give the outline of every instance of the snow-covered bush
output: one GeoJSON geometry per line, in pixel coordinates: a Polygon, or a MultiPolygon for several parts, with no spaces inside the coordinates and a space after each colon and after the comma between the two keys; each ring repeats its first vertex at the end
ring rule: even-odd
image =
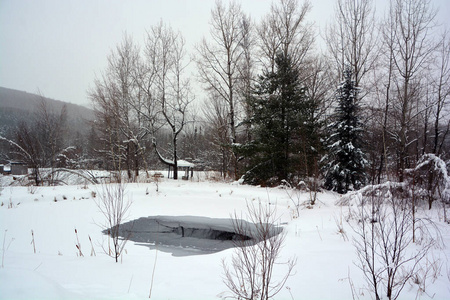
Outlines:
{"type": "Polygon", "coordinates": [[[405,170],[409,181],[413,184],[417,195],[427,199],[429,208],[430,210],[433,202],[439,199],[445,204],[450,204],[450,178],[448,174],[446,163],[436,155],[430,153],[422,155],[415,168],[405,170]]]}
{"type": "Polygon", "coordinates": [[[412,207],[417,207],[421,201],[427,201],[430,210],[434,201],[440,200],[444,209],[444,219],[448,223],[446,208],[450,203],[450,178],[448,175],[447,166],[445,162],[434,154],[425,154],[420,159],[415,168],[405,170],[404,182],[392,182],[388,181],[384,183],[375,185],[369,185],[357,191],[348,194],[339,199],[337,205],[345,205],[354,204],[355,200],[365,197],[377,197],[381,193],[385,193],[389,190],[399,192],[403,191],[407,192],[412,207]]]}

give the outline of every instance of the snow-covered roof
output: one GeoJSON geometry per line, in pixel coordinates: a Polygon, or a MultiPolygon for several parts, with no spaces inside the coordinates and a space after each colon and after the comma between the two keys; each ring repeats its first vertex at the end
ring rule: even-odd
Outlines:
{"type": "Polygon", "coordinates": [[[196,165],[194,164],[184,160],[177,160],[177,163],[178,167],[193,167],[196,165]]]}
{"type": "MultiPolygon", "coordinates": [[[[196,165],[185,160],[177,160],[177,166],[180,167],[192,167],[192,168],[196,165]]],[[[168,165],[173,165],[175,161],[167,159],[163,159],[164,163],[166,163],[168,165]]]]}

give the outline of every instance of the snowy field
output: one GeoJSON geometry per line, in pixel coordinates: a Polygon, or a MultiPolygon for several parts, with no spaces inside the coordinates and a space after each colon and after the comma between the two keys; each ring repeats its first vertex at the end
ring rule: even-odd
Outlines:
{"type": "MultiPolygon", "coordinates": [[[[168,252],[129,241],[118,264],[102,250],[108,247],[108,238],[102,233],[105,221],[96,204],[99,187],[82,183],[52,187],[31,187],[10,186],[11,176],[1,176],[0,239],[2,246],[2,267],[0,271],[0,299],[148,299],[151,290],[151,299],[219,299],[227,296],[227,289],[223,281],[222,260],[230,261],[234,248],[210,254],[175,256],[168,252]],[[82,257],[76,246],[80,242],[82,257]]],[[[275,299],[352,299],[352,285],[357,299],[372,299],[372,294],[368,290],[361,271],[355,265],[357,258],[352,240],[353,230],[345,220],[352,207],[335,205],[340,195],[328,192],[319,194],[317,204],[312,208],[301,206],[298,217],[292,199],[297,201],[297,196],[289,197],[289,190],[278,188],[266,188],[201,180],[195,177],[190,181],[160,179],[159,183],[135,183],[126,185],[126,198],[132,201],[126,221],[151,216],[193,216],[225,219],[236,213],[245,215],[247,203],[258,201],[268,203],[277,210],[278,224],[284,228],[286,236],[280,263],[294,256],[298,259],[293,274],[288,280],[284,289],[277,295],[275,299]],[[344,232],[339,233],[338,225],[342,222],[344,232]]],[[[442,264],[437,278],[428,278],[425,291],[418,291],[418,286],[411,281],[404,288],[399,299],[450,299],[450,265],[449,261],[450,227],[443,222],[440,210],[429,211],[419,208],[419,215],[432,217],[441,231],[445,247],[428,254],[435,260],[439,258],[442,264]]],[[[274,280],[284,275],[287,266],[280,264],[274,268],[274,280]]],[[[309,193],[305,192],[299,195],[300,202],[309,200],[309,193]]]]}

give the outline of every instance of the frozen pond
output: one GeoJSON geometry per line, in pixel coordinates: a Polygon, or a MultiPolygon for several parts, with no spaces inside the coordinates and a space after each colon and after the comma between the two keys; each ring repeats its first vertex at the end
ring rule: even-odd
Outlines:
{"type": "MultiPolygon", "coordinates": [[[[121,238],[125,238],[136,243],[136,244],[146,246],[152,249],[157,249],[164,252],[168,252],[175,256],[197,255],[213,253],[228,249],[236,246],[236,241],[245,241],[245,245],[249,246],[259,242],[254,236],[256,228],[255,224],[240,220],[245,230],[245,234],[241,234],[234,232],[233,223],[231,219],[222,219],[192,216],[152,216],[150,217],[144,217],[121,224],[119,234],[121,238]]],[[[275,227],[269,236],[274,236],[282,231],[282,227],[275,227]]]]}

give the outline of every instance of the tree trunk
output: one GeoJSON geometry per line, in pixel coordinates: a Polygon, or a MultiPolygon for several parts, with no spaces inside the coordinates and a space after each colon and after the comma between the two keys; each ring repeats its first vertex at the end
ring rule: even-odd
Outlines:
{"type": "Polygon", "coordinates": [[[129,180],[132,179],[131,164],[132,163],[131,154],[130,143],[132,142],[127,142],[126,153],[126,161],[127,175],[129,180]]]}
{"type": "Polygon", "coordinates": [[[175,132],[173,132],[173,163],[174,161],[173,168],[173,173],[174,171],[173,179],[176,180],[178,179],[178,172],[177,155],[177,136],[175,132]]]}
{"type": "Polygon", "coordinates": [[[134,160],[135,178],[137,179],[139,176],[139,159],[140,155],[139,146],[136,144],[134,144],[135,149],[134,150],[134,160]]]}
{"type": "MultiPolygon", "coordinates": [[[[408,123],[407,116],[409,108],[409,79],[408,75],[405,75],[402,99],[401,116],[400,124],[399,141],[399,145],[398,149],[399,155],[398,160],[398,173],[399,181],[402,182],[404,181],[404,171],[406,167],[407,153],[407,133],[408,129],[407,127],[408,123]]],[[[409,71],[407,67],[404,74],[409,74],[409,71]]]]}

